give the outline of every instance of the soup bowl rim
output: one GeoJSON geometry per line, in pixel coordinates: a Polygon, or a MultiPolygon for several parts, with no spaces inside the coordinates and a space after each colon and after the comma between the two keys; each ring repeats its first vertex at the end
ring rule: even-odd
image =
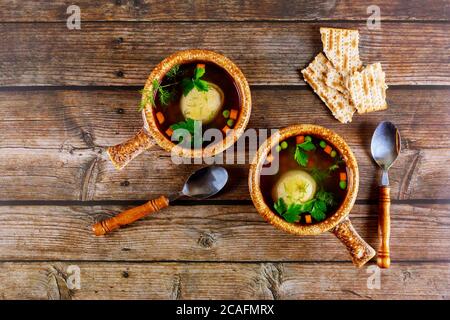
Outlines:
{"type": "Polygon", "coordinates": [[[331,130],[321,126],[309,124],[299,124],[290,126],[282,129],[275,135],[270,136],[259,148],[250,166],[249,175],[249,188],[251,197],[255,207],[260,215],[268,222],[278,228],[287,232],[298,235],[316,235],[330,230],[337,226],[342,220],[348,216],[355,202],[359,186],[359,173],[356,159],[350,148],[341,136],[331,130]],[[318,137],[332,144],[342,156],[348,169],[349,174],[347,178],[347,193],[341,204],[334,214],[328,217],[323,221],[309,225],[290,223],[285,220],[278,214],[273,211],[266,203],[260,187],[260,177],[262,167],[267,156],[280,142],[292,137],[299,135],[309,135],[318,137]]]}
{"type": "Polygon", "coordinates": [[[222,152],[234,144],[243,133],[248,123],[251,112],[251,97],[250,88],[244,75],[240,69],[228,58],[223,55],[213,51],[201,49],[189,49],[176,52],[162,60],[151,72],[145,84],[144,91],[153,92],[153,80],[156,79],[159,83],[173,66],[194,62],[205,62],[213,63],[226,71],[232,78],[238,90],[240,105],[238,118],[233,129],[229,130],[222,142],[212,144],[200,149],[192,149],[184,148],[176,144],[165,136],[158,127],[152,104],[147,103],[142,111],[142,115],[144,120],[144,128],[153,138],[160,147],[167,151],[182,157],[195,158],[208,157],[212,157],[222,152]]]}

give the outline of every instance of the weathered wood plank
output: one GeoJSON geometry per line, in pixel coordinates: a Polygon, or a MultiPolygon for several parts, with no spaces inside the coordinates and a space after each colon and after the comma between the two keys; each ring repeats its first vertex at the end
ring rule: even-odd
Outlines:
{"type": "MultiPolygon", "coordinates": [[[[0,185],[2,189],[0,200],[142,200],[170,193],[181,188],[187,176],[193,171],[201,167],[201,165],[174,165],[169,155],[157,148],[142,155],[121,171],[116,171],[104,154],[89,150],[56,150],[16,148],[2,148],[0,152],[0,166],[1,176],[0,185]]],[[[405,150],[390,171],[391,199],[448,199],[450,195],[447,187],[450,182],[450,173],[448,169],[449,149],[426,149],[422,150],[405,150]]],[[[377,198],[376,188],[378,172],[366,149],[353,148],[359,161],[360,177],[360,187],[358,196],[360,200],[377,198]]],[[[250,198],[247,185],[248,165],[226,165],[231,177],[226,190],[216,197],[218,199],[244,200],[250,198]]]]}
{"type": "Polygon", "coordinates": [[[67,30],[65,23],[41,23],[0,24],[0,32],[3,36],[3,44],[0,48],[0,86],[67,85],[142,85],[152,68],[164,57],[178,50],[190,48],[206,48],[222,52],[237,63],[253,85],[305,85],[297,70],[306,66],[321,49],[319,27],[324,25],[357,28],[361,31],[360,51],[362,60],[366,63],[380,61],[387,74],[388,84],[450,84],[450,72],[448,54],[450,25],[446,23],[384,23],[380,30],[368,30],[366,23],[290,23],[286,22],[228,23],[106,23],[92,23],[86,22],[80,30],[67,30]]]}
{"type": "MultiPolygon", "coordinates": [[[[0,174],[1,200],[62,200],[143,199],[172,191],[180,187],[188,173],[199,166],[173,165],[169,154],[156,147],[136,159],[124,171],[116,171],[105,158],[101,147],[121,142],[131,136],[143,123],[135,108],[140,96],[135,90],[111,90],[0,91],[0,174]]],[[[450,98],[450,89],[416,89],[394,88],[388,91],[392,103],[389,111],[356,116],[352,124],[342,125],[332,118],[321,101],[308,88],[290,89],[260,89],[253,90],[253,112],[248,128],[276,128],[298,123],[315,123],[331,128],[343,136],[354,150],[359,162],[361,174],[361,184],[359,199],[375,199],[376,168],[368,152],[372,132],[379,121],[389,119],[397,124],[401,130],[403,142],[403,153],[391,171],[392,199],[449,199],[450,169],[447,161],[450,151],[450,134],[447,129],[450,124],[447,102],[450,98]]],[[[235,167],[229,167],[234,178],[227,192],[221,195],[220,199],[249,199],[247,187],[247,166],[240,165],[235,167]]]]}
{"type": "Polygon", "coordinates": [[[448,283],[450,267],[450,263],[408,263],[394,264],[390,269],[382,270],[380,276],[381,284],[380,288],[368,288],[368,279],[374,273],[365,268],[358,269],[343,263],[324,264],[310,263],[251,263],[247,264],[233,263],[97,263],[76,262],[72,263],[56,262],[15,263],[3,262],[0,266],[0,299],[189,299],[334,299],[450,299],[448,283]],[[74,272],[67,268],[74,265],[78,266],[80,271],[80,289],[69,289],[70,276],[74,272]]]}
{"type": "MultiPolygon", "coordinates": [[[[350,265],[350,258],[344,246],[329,232],[318,236],[300,237],[284,233],[265,222],[257,213],[252,205],[187,206],[177,205],[104,237],[95,237],[90,228],[94,221],[115,214],[127,207],[119,206],[0,206],[0,236],[1,241],[0,260],[60,260],[149,261],[345,261],[350,265]],[[257,245],[249,250],[249,243],[257,245]]],[[[391,209],[391,255],[394,266],[398,261],[424,261],[449,260],[450,246],[449,229],[450,223],[449,206],[444,204],[428,204],[418,205],[394,204],[391,209]]],[[[356,205],[351,214],[351,219],[357,231],[372,246],[377,247],[377,205],[356,205]]]]}
{"type": "MultiPolygon", "coordinates": [[[[85,148],[95,146],[104,146],[120,142],[132,136],[142,125],[141,113],[136,111],[141,97],[136,88],[86,89],[77,90],[57,89],[53,90],[41,89],[0,91],[0,147],[55,148],[85,148]]],[[[370,113],[365,115],[355,115],[352,124],[343,125],[336,121],[320,99],[308,87],[292,88],[269,88],[253,87],[252,94],[253,101],[252,112],[248,128],[280,128],[296,123],[316,123],[337,131],[344,136],[350,145],[363,145],[370,142],[372,132],[378,122],[387,119],[397,124],[401,130],[403,141],[408,149],[433,148],[450,148],[450,134],[447,129],[450,124],[450,115],[448,111],[448,102],[450,98],[450,88],[430,87],[392,87],[387,91],[390,107],[387,111],[370,113]]]]}
{"type": "MultiPolygon", "coordinates": [[[[365,20],[370,15],[367,11],[368,5],[366,1],[357,0],[333,1],[320,0],[308,1],[272,1],[268,0],[260,1],[244,1],[240,0],[224,1],[182,1],[170,0],[162,2],[155,0],[135,1],[125,0],[97,1],[79,0],[76,4],[80,7],[83,21],[184,21],[188,20],[197,21],[240,21],[279,20],[288,21],[311,20],[365,20]],[[217,9],[211,11],[212,7],[217,9]]],[[[66,12],[69,5],[66,1],[59,0],[43,3],[38,3],[34,1],[21,1],[8,0],[0,2],[0,22],[38,22],[65,21],[69,15],[66,12]]],[[[434,0],[395,1],[379,0],[376,4],[380,7],[382,20],[448,20],[448,1],[434,0]]]]}

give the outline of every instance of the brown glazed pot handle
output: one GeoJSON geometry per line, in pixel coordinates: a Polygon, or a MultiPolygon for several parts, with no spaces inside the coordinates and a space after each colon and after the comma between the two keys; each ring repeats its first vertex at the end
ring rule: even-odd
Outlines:
{"type": "Polygon", "coordinates": [[[155,143],[151,136],[147,132],[143,127],[135,136],[124,142],[120,144],[113,146],[107,148],[107,152],[109,157],[116,169],[120,170],[127,165],[130,161],[143,152],[155,144],[155,143]]]}
{"type": "Polygon", "coordinates": [[[349,219],[346,218],[338,224],[332,231],[335,236],[346,246],[352,258],[353,264],[358,267],[362,266],[375,256],[375,250],[368,244],[362,239],[353,227],[349,219]]]}
{"type": "Polygon", "coordinates": [[[169,206],[169,199],[164,196],[160,196],[160,197],[150,201],[140,206],[124,211],[117,215],[111,218],[101,221],[97,223],[92,226],[92,230],[96,236],[101,236],[122,226],[127,225],[150,214],[158,211],[168,206],[169,206]]]}

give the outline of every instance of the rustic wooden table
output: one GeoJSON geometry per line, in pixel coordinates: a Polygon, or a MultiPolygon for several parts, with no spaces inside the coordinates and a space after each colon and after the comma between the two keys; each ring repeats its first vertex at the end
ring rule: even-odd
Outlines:
{"type": "Polygon", "coordinates": [[[68,1],[56,0],[46,2],[4,0],[0,2],[0,208],[0,298],[60,299],[135,298],[139,299],[248,298],[281,299],[415,299],[450,299],[450,114],[449,1],[406,1],[378,0],[377,4],[381,10],[381,28],[367,28],[367,5],[362,1],[162,1],[75,1],[81,9],[81,30],[69,30],[66,26],[68,1]],[[175,51],[188,48],[206,48],[223,53],[239,65],[249,80],[254,102],[249,128],[278,128],[297,123],[315,123],[333,129],[347,140],[357,156],[361,173],[361,184],[357,202],[351,214],[355,227],[372,246],[377,247],[376,167],[369,157],[369,146],[372,132],[380,120],[391,120],[397,124],[402,134],[403,152],[391,172],[392,194],[392,268],[381,271],[381,288],[367,286],[368,278],[377,270],[353,267],[345,248],[330,234],[302,238],[286,234],[268,225],[256,212],[250,200],[247,185],[247,165],[227,166],[233,177],[229,189],[215,199],[199,202],[179,201],[177,205],[103,238],[93,237],[89,227],[94,221],[180,187],[186,175],[198,166],[172,164],[169,155],[156,147],[138,158],[122,171],[116,171],[104,156],[104,147],[131,137],[143,125],[138,111],[139,92],[152,68],[162,59],[175,51]],[[304,82],[298,73],[321,49],[319,26],[351,27],[360,29],[360,56],[365,63],[380,61],[387,74],[389,110],[356,117],[351,124],[343,125],[334,120],[321,101],[304,82]],[[78,267],[80,271],[81,289],[67,284],[78,267]]]}

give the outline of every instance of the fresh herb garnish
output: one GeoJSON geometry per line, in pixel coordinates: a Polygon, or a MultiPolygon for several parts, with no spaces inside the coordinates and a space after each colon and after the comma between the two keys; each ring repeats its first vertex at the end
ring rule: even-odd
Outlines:
{"type": "Polygon", "coordinates": [[[316,200],[313,205],[313,207],[310,213],[313,218],[317,221],[321,221],[325,219],[326,218],[326,214],[325,213],[327,208],[325,202],[317,199],[316,200]]]}
{"type": "Polygon", "coordinates": [[[328,171],[317,169],[319,168],[313,168],[310,173],[311,175],[318,184],[319,182],[319,184],[326,180],[330,175],[328,171]]]}
{"type": "MultiPolygon", "coordinates": [[[[139,112],[143,110],[146,106],[146,105],[150,103],[153,107],[155,105],[153,96],[153,92],[147,89],[142,89],[138,92],[142,94],[142,98],[138,109],[139,112]]],[[[156,81],[155,79],[154,81],[156,81]]]]}
{"type": "Polygon", "coordinates": [[[281,215],[287,210],[287,207],[283,198],[279,198],[277,202],[274,203],[274,207],[277,212],[281,215]]]}
{"type": "Polygon", "coordinates": [[[295,151],[294,158],[300,166],[306,167],[308,162],[308,156],[304,151],[297,147],[295,151]]]}
{"type": "Polygon", "coordinates": [[[301,204],[297,203],[292,203],[287,206],[283,199],[279,198],[277,202],[274,203],[274,208],[286,221],[291,223],[300,221],[301,214],[306,213],[310,213],[313,218],[317,221],[321,221],[325,219],[327,210],[328,210],[334,206],[334,199],[332,193],[326,192],[321,190],[317,192],[315,198],[301,204]]]}
{"type": "Polygon", "coordinates": [[[195,120],[188,118],[187,117],[186,121],[181,121],[177,123],[171,125],[170,128],[174,131],[178,129],[184,129],[188,131],[191,135],[194,135],[195,125],[195,120]]]}
{"type": "Polygon", "coordinates": [[[331,165],[328,169],[329,172],[331,172],[338,169],[339,167],[339,165],[335,163],[336,164],[331,165]]]}
{"type": "Polygon", "coordinates": [[[194,87],[195,86],[193,81],[191,80],[193,79],[185,78],[181,80],[181,85],[183,89],[183,95],[186,96],[194,87]]]}
{"type": "Polygon", "coordinates": [[[310,141],[306,141],[302,143],[297,145],[297,147],[302,149],[306,151],[312,151],[316,149],[316,146],[310,141]]]}
{"type": "Polygon", "coordinates": [[[282,215],[285,220],[290,223],[297,222],[300,220],[300,211],[302,207],[302,205],[293,203],[289,205],[285,213],[282,215]]]}
{"type": "Polygon", "coordinates": [[[171,80],[174,80],[177,76],[178,75],[180,70],[179,71],[180,66],[178,65],[176,65],[172,67],[169,71],[168,73],[167,71],[166,77],[171,80]]]}
{"type": "Polygon", "coordinates": [[[171,91],[165,89],[165,86],[158,85],[157,88],[159,101],[162,106],[167,106],[172,99],[173,96],[171,91]]]}
{"type": "Polygon", "coordinates": [[[308,163],[308,154],[304,151],[311,151],[316,149],[316,146],[310,141],[306,141],[304,142],[296,145],[296,147],[294,157],[298,164],[304,167],[306,167],[308,163]]]}
{"type": "Polygon", "coordinates": [[[205,92],[209,90],[209,87],[207,81],[201,79],[205,73],[205,69],[204,65],[199,67],[199,65],[195,68],[194,73],[194,77],[192,78],[184,78],[181,82],[181,84],[183,88],[183,95],[186,96],[194,87],[199,91],[203,91],[205,92]]]}
{"type": "Polygon", "coordinates": [[[194,71],[194,77],[195,79],[199,79],[205,74],[205,70],[204,66],[200,66],[198,65],[194,71]]]}
{"type": "Polygon", "coordinates": [[[325,202],[326,206],[331,207],[332,207],[336,204],[335,203],[334,197],[332,193],[321,190],[319,191],[318,191],[315,198],[321,201],[325,202]]]}
{"type": "MultiPolygon", "coordinates": [[[[194,138],[198,140],[202,141],[202,138],[195,135],[195,125],[198,120],[194,120],[190,118],[187,118],[186,121],[181,121],[177,123],[171,125],[170,128],[174,131],[178,129],[183,129],[188,131],[190,135],[188,138],[190,138],[191,144],[192,145],[194,141],[193,137],[194,138]]],[[[183,140],[183,136],[181,136],[179,141],[182,142],[183,140]]]]}
{"type": "MultiPolygon", "coordinates": [[[[173,100],[176,95],[176,90],[168,89],[179,83],[178,82],[170,83],[165,85],[161,85],[156,79],[153,79],[152,84],[152,90],[146,89],[140,90],[140,92],[143,96],[138,110],[141,111],[144,109],[147,104],[151,104],[154,108],[156,106],[154,98],[156,92],[159,100],[159,101],[162,106],[166,106],[173,100]]],[[[168,71],[166,75],[167,79],[172,80],[176,78],[179,73],[179,65],[176,65],[168,71]]]]}
{"type": "Polygon", "coordinates": [[[282,198],[279,198],[277,202],[274,205],[276,211],[288,222],[298,222],[300,219],[300,215],[303,213],[309,212],[313,209],[314,199],[308,201],[302,204],[292,203],[288,206],[287,206],[282,198]]]}

